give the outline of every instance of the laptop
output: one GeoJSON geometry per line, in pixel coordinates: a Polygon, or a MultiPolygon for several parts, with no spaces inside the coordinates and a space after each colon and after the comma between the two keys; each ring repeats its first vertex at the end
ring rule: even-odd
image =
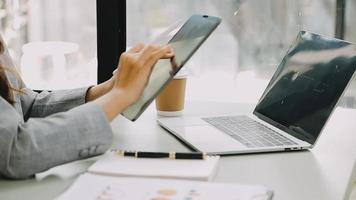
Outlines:
{"type": "Polygon", "coordinates": [[[314,146],[338,101],[353,78],[356,65],[356,45],[348,42],[311,33],[305,31],[301,31],[281,62],[253,111],[250,115],[195,117],[187,117],[161,118],[157,120],[159,125],[195,150],[217,155],[300,150],[310,149],[314,146]]]}

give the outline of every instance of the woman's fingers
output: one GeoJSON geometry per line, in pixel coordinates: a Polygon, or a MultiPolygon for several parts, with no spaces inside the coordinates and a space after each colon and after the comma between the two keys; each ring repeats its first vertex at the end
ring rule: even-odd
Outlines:
{"type": "Polygon", "coordinates": [[[142,51],[140,56],[139,59],[143,59],[141,60],[145,63],[153,58],[154,58],[157,60],[165,58],[169,58],[173,56],[174,55],[173,48],[169,45],[163,46],[151,45],[147,45],[142,51]],[[157,58],[155,58],[158,54],[160,56],[157,58]]]}
{"type": "Polygon", "coordinates": [[[162,58],[162,59],[166,59],[170,58],[174,56],[174,50],[172,46],[168,45],[167,44],[164,48],[165,53],[162,58]]]}
{"type": "Polygon", "coordinates": [[[141,51],[145,46],[143,43],[140,43],[131,48],[126,52],[130,53],[137,53],[141,51]]]}
{"type": "Polygon", "coordinates": [[[149,77],[154,65],[159,59],[172,57],[174,54],[172,47],[168,46],[148,45],[144,45],[140,44],[135,46],[126,52],[121,54],[118,65],[118,69],[113,72],[115,79],[115,83],[114,87],[125,93],[125,95],[130,103],[135,102],[139,97],[147,84],[149,77]]]}
{"type": "Polygon", "coordinates": [[[147,63],[146,62],[152,54],[154,52],[161,49],[162,47],[157,45],[151,44],[149,44],[144,47],[140,53],[140,55],[138,59],[140,59],[143,63],[147,63]]]}
{"type": "Polygon", "coordinates": [[[164,47],[162,48],[152,52],[146,61],[145,66],[145,71],[146,69],[150,71],[153,69],[153,67],[157,62],[159,60],[163,58],[169,58],[173,56],[174,55],[171,49],[171,47],[164,47]]]}
{"type": "MultiPolygon", "coordinates": [[[[129,62],[129,63],[133,64],[132,67],[138,69],[146,68],[150,71],[158,60],[161,59],[171,58],[174,54],[173,49],[170,45],[161,46],[152,44],[146,45],[146,46],[142,44],[138,44],[126,52],[121,55],[120,59],[125,63],[129,62]]],[[[119,69],[114,71],[113,74],[120,72],[120,67],[119,69]]]]}

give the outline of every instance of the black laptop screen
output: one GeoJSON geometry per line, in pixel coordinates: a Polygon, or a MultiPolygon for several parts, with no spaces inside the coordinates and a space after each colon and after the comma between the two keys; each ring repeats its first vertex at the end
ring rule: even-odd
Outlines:
{"type": "Polygon", "coordinates": [[[260,118],[298,138],[307,142],[314,144],[322,129],[336,104],[352,77],[356,66],[356,45],[345,42],[340,40],[328,38],[302,31],[299,35],[279,66],[268,85],[255,109],[254,114],[260,118]]]}

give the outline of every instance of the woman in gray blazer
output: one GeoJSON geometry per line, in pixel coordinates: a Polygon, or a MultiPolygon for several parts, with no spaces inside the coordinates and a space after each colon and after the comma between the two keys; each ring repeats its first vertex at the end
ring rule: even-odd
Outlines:
{"type": "Polygon", "coordinates": [[[92,87],[70,90],[37,93],[26,88],[17,73],[2,38],[0,36],[0,175],[9,178],[26,178],[60,164],[97,155],[103,153],[112,145],[112,132],[109,122],[127,107],[138,99],[146,85],[153,66],[158,60],[173,57],[173,49],[169,46],[160,46],[139,44],[121,55],[117,71],[111,79],[101,84],[92,87]]]}

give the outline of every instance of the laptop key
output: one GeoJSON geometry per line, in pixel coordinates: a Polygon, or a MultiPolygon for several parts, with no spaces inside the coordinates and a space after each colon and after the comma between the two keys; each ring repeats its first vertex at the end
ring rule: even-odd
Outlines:
{"type": "Polygon", "coordinates": [[[265,146],[266,147],[286,145],[292,145],[296,143],[291,140],[258,122],[251,119],[245,116],[233,116],[229,117],[223,117],[201,118],[205,121],[218,129],[226,134],[230,136],[244,145],[249,148],[256,147],[261,147],[265,146]]]}

